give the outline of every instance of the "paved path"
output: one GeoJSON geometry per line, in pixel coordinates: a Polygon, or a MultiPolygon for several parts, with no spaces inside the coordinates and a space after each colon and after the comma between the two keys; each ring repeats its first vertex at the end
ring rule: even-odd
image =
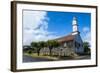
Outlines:
{"type": "Polygon", "coordinates": [[[23,62],[33,62],[46,61],[53,61],[53,60],[41,58],[34,58],[30,56],[24,55],[23,56],[23,62]]]}
{"type": "Polygon", "coordinates": [[[88,55],[83,55],[85,56],[80,56],[75,59],[81,59],[79,60],[84,59],[88,59],[92,58],[88,55]]]}
{"type": "MultiPolygon", "coordinates": [[[[23,62],[34,62],[47,61],[52,61],[54,60],[43,58],[34,58],[30,56],[24,55],[23,56],[23,62]]],[[[79,56],[74,59],[69,59],[65,57],[66,58],[58,59],[61,60],[81,60],[86,59],[90,59],[90,56],[88,55],[84,55],[86,56],[79,56]]]]}

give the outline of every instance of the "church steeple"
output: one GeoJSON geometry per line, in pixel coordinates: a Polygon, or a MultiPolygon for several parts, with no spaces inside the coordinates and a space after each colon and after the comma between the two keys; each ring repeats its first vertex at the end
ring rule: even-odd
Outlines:
{"type": "Polygon", "coordinates": [[[78,27],[78,22],[76,17],[73,17],[72,24],[73,28],[73,32],[72,35],[74,35],[79,34],[78,27]]]}

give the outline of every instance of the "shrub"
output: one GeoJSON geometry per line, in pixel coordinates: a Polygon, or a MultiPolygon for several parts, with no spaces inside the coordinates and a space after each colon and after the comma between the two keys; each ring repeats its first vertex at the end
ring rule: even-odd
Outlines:
{"type": "Polygon", "coordinates": [[[28,54],[32,54],[32,50],[30,50],[29,49],[28,54]]]}

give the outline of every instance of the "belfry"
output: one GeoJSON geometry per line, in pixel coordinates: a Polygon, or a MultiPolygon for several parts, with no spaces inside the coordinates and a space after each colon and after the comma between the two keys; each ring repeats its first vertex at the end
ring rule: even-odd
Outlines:
{"type": "Polygon", "coordinates": [[[78,22],[76,17],[73,17],[72,23],[73,29],[72,35],[75,35],[80,33],[78,29],[78,22]]]}

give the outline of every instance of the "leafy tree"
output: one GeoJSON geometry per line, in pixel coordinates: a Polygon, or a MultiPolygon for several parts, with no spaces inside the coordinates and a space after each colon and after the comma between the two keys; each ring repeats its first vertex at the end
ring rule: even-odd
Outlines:
{"type": "Polygon", "coordinates": [[[54,39],[53,43],[53,47],[56,48],[60,46],[60,44],[56,41],[54,39]]]}
{"type": "Polygon", "coordinates": [[[40,55],[40,51],[42,46],[41,47],[41,42],[37,42],[37,51],[38,57],[40,55]]]}
{"type": "Polygon", "coordinates": [[[39,41],[41,42],[32,42],[31,45],[34,49],[35,48],[36,51],[39,57],[40,54],[40,50],[46,46],[46,43],[43,41],[39,41]]]}
{"type": "Polygon", "coordinates": [[[39,54],[41,49],[47,46],[46,43],[47,42],[41,41],[39,42],[38,43],[38,56],[39,54]]]}
{"type": "Polygon", "coordinates": [[[50,57],[52,54],[52,49],[58,47],[59,45],[59,43],[57,41],[53,40],[49,40],[46,42],[42,41],[38,42],[32,42],[31,45],[33,49],[34,47],[39,57],[40,53],[40,50],[45,47],[48,47],[50,51],[50,57]]]}
{"type": "Polygon", "coordinates": [[[59,46],[59,43],[57,41],[53,40],[48,40],[47,43],[48,46],[50,51],[50,57],[52,54],[52,49],[59,46]]]}
{"type": "Polygon", "coordinates": [[[84,50],[85,53],[89,53],[90,51],[90,47],[89,49],[90,46],[88,42],[84,42],[83,44],[84,50]]]}
{"type": "Polygon", "coordinates": [[[33,49],[34,47],[39,57],[40,47],[41,47],[40,42],[32,42],[31,45],[33,49]]]}
{"type": "Polygon", "coordinates": [[[32,42],[31,45],[32,49],[34,49],[34,52],[37,52],[37,48],[38,48],[37,42],[32,42]]]}

